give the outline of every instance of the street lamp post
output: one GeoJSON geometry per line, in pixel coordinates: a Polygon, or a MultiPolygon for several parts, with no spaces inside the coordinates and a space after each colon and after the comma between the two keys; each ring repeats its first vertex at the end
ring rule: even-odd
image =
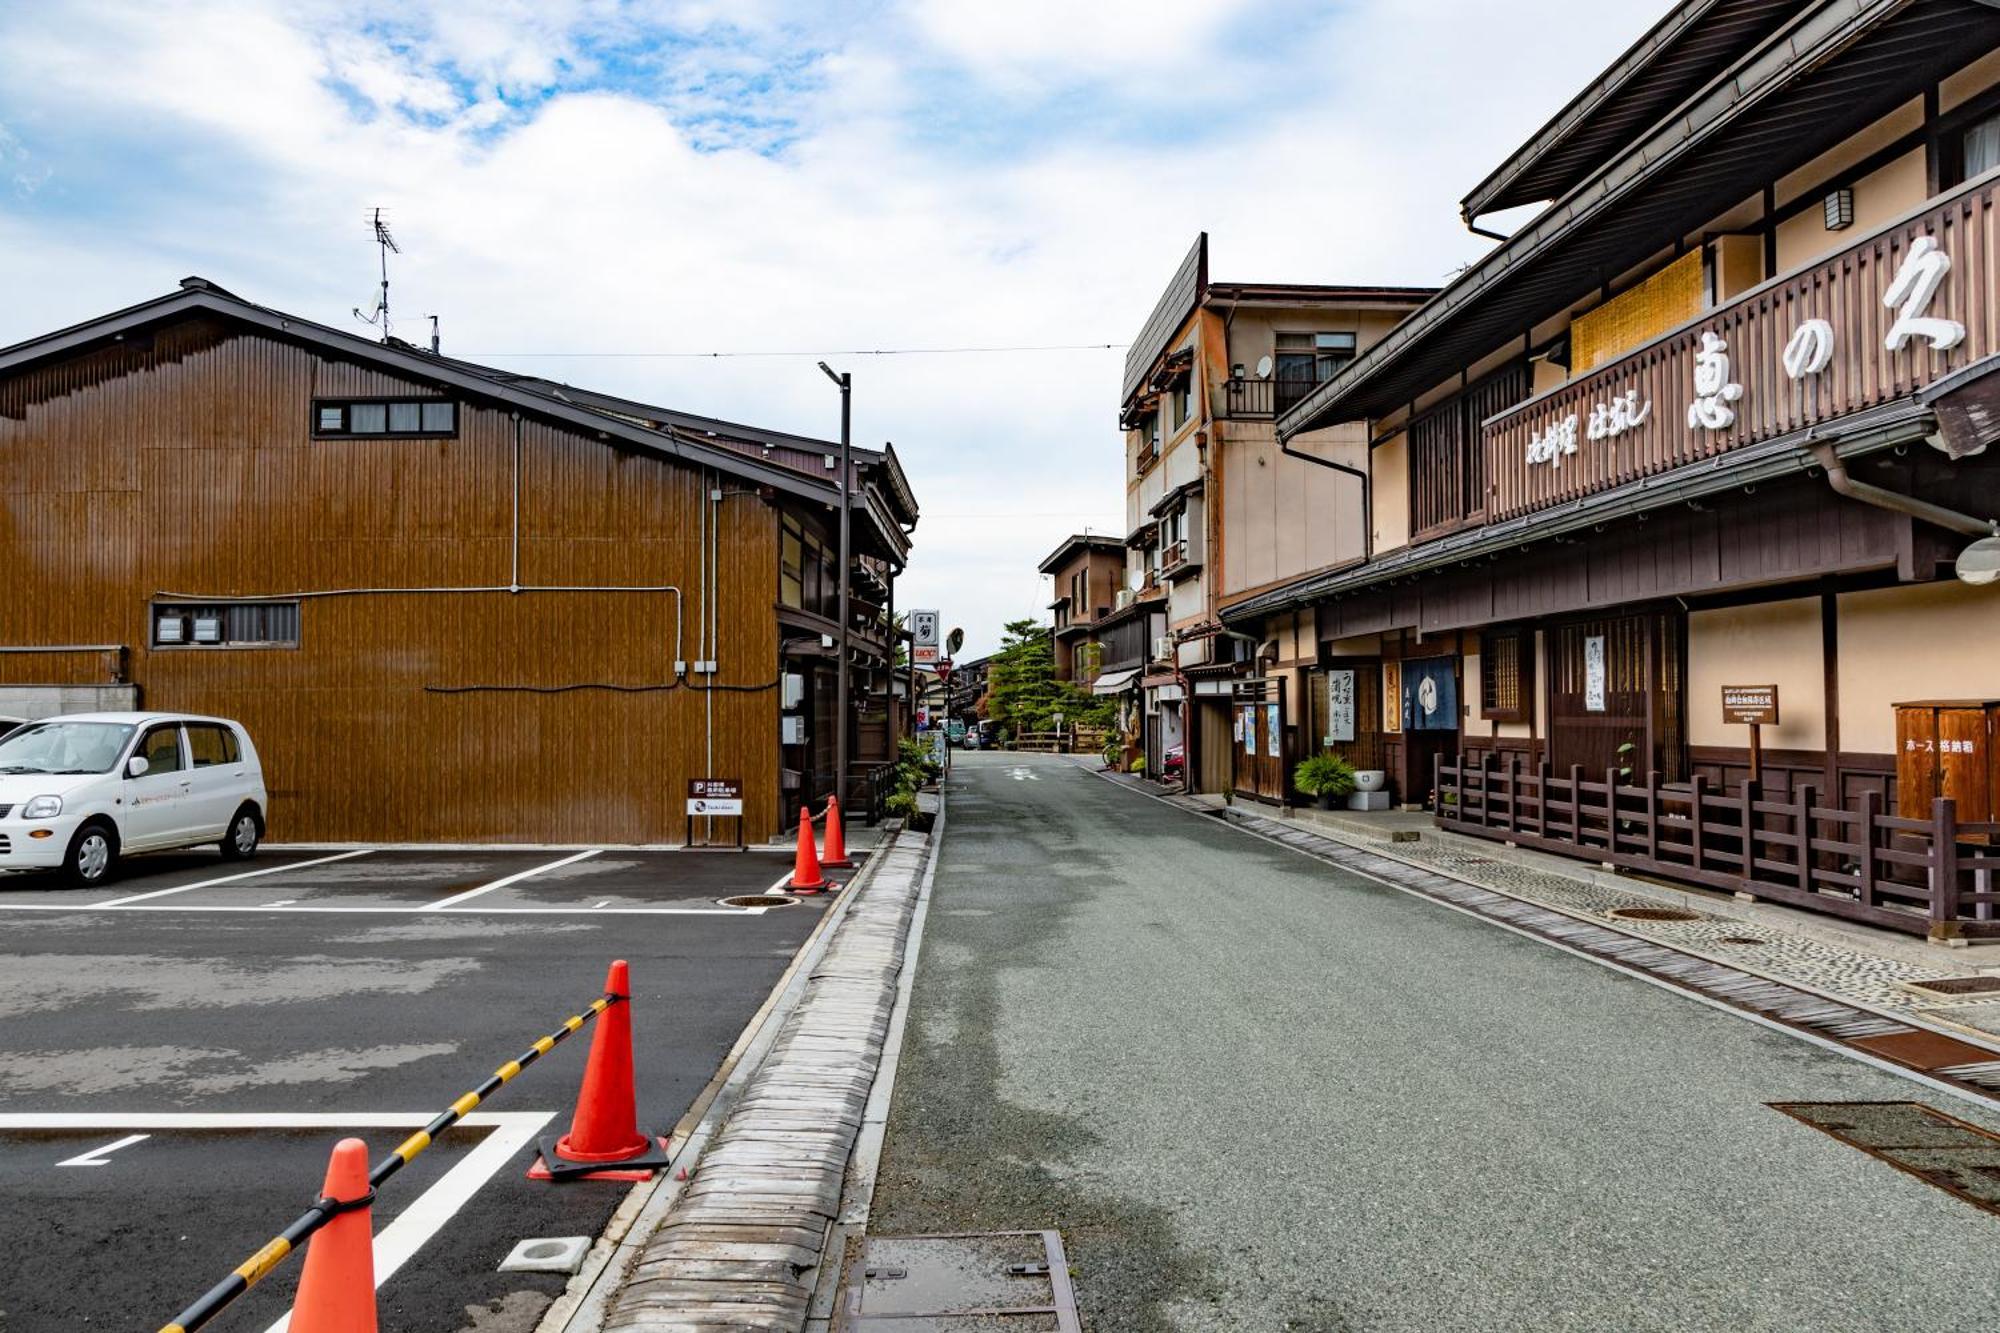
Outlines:
{"type": "Polygon", "coordinates": [[[838,665],[836,670],[835,795],[845,817],[847,805],[851,551],[851,373],[836,373],[823,361],[818,364],[823,373],[838,386],[841,398],[839,497],[838,665]]]}

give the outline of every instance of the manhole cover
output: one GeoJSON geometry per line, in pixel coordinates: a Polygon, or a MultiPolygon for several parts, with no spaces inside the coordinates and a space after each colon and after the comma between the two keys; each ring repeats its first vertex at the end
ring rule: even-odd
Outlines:
{"type": "Polygon", "coordinates": [[[1759,946],[1768,942],[1755,937],[1731,935],[1718,938],[1717,942],[1726,945],[1749,946],[1759,946]]]}
{"type": "Polygon", "coordinates": [[[1679,922],[1694,921],[1702,919],[1699,913],[1680,908],[1666,907],[1639,906],[1613,908],[1607,914],[1620,920],[1655,922],[1679,922]]]}
{"type": "Polygon", "coordinates": [[[1958,995],[1981,994],[2000,992],[2000,977],[1988,976],[1971,976],[1936,979],[1916,980],[1904,982],[1909,988],[1940,995],[1958,995]]]}
{"type": "Polygon", "coordinates": [[[1080,1333],[1081,1326],[1064,1248],[1057,1231],[868,1237],[846,1272],[837,1333],[1080,1333]]]}
{"type": "Polygon", "coordinates": [[[797,903],[798,899],[786,895],[772,894],[768,895],[760,894],[724,898],[719,900],[721,905],[738,908],[777,907],[789,906],[797,903]]]}

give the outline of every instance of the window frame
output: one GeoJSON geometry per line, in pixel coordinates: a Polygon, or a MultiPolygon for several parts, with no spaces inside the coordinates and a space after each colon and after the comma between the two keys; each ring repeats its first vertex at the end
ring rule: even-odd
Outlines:
{"type": "Polygon", "coordinates": [[[1535,629],[1527,625],[1510,625],[1483,630],[1480,637],[1480,715],[1482,719],[1501,723],[1523,723],[1531,720],[1534,706],[1534,688],[1537,680],[1535,657],[1535,629]],[[1503,706],[1497,702],[1500,693],[1496,686],[1494,645],[1501,641],[1512,642],[1513,706],[1503,706]]]}
{"type": "Polygon", "coordinates": [[[331,397],[314,396],[310,404],[309,414],[310,436],[316,440],[397,440],[458,438],[464,406],[458,399],[435,395],[398,394],[331,397]],[[382,405],[386,424],[384,430],[359,432],[353,429],[353,407],[365,405],[382,405]],[[415,405],[420,428],[409,432],[385,429],[396,405],[415,405]],[[452,409],[452,425],[447,430],[421,429],[426,405],[449,404],[452,409]],[[342,414],[340,429],[327,429],[322,426],[321,413],[328,410],[337,410],[342,414]]]}
{"type": "Polygon", "coordinates": [[[152,602],[148,604],[147,648],[150,652],[285,651],[299,651],[303,641],[302,602],[296,598],[277,598],[252,602],[202,603],[183,601],[152,602]],[[293,637],[289,639],[233,639],[229,637],[229,611],[232,607],[291,608],[293,637]],[[192,623],[205,613],[220,613],[222,638],[212,643],[194,639],[192,623]],[[159,636],[162,620],[177,617],[185,623],[183,637],[177,641],[164,640],[159,636]]]}

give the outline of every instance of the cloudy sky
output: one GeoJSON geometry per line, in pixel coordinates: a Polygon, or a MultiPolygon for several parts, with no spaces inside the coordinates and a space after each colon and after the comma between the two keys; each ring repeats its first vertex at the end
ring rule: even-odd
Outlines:
{"type": "Polygon", "coordinates": [[[984,652],[1006,619],[1038,612],[1050,595],[1033,568],[1066,532],[1122,528],[1122,455],[1115,427],[1121,349],[863,356],[876,349],[1121,345],[1133,335],[1197,230],[1211,232],[1213,276],[1222,280],[1437,284],[1483,248],[1456,223],[1456,199],[1664,11],[1664,0],[1363,0],[1275,5],[1227,0],[902,0],[833,4],[755,0],[521,0],[516,4],[70,0],[0,6],[0,345],[152,296],[197,272],[255,300],[338,325],[374,295],[366,212],[383,205],[406,251],[391,270],[398,331],[415,339],[438,311],[448,352],[709,414],[826,436],[837,432],[837,398],[807,355],[685,358],[671,352],[810,352],[854,372],[856,439],[896,442],[924,509],[901,605],[935,605],[984,652]]]}

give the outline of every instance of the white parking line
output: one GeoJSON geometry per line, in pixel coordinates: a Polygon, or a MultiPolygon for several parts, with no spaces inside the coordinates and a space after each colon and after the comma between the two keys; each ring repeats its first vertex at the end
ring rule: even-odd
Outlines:
{"type": "MultiPolygon", "coordinates": [[[[235,913],[298,914],[407,915],[427,913],[433,909],[423,905],[326,906],[316,905],[280,906],[158,903],[141,903],[110,909],[120,913],[131,912],[235,913]]],[[[715,907],[699,908],[655,908],[641,907],[596,909],[580,906],[572,907],[488,907],[448,913],[454,915],[543,915],[560,916],[584,914],[741,916],[762,914],[770,909],[762,907],[736,909],[715,907]]],[[[78,914],[104,910],[111,905],[12,904],[0,902],[0,915],[9,912],[44,912],[78,914]]]]}
{"type": "MultiPolygon", "coordinates": [[[[554,1118],[555,1112],[472,1112],[458,1123],[465,1128],[492,1130],[435,1183],[410,1202],[374,1237],[374,1270],[378,1289],[460,1210],[494,1174],[500,1170],[554,1118]]],[[[315,1113],[288,1114],[230,1113],[99,1114],[95,1113],[0,1113],[0,1130],[149,1130],[316,1129],[346,1130],[422,1128],[432,1117],[431,1113],[371,1114],[315,1113]]],[[[282,1333],[289,1328],[289,1313],[268,1328],[267,1333],[282,1333]]],[[[246,1251],[262,1237],[243,1236],[246,1251]]],[[[300,1185],[302,1199],[310,1193],[311,1181],[300,1185]]],[[[290,1218],[273,1219],[273,1227],[290,1218]]]]}
{"type": "Polygon", "coordinates": [[[104,1158],[109,1154],[147,1139],[151,1136],[147,1134],[133,1134],[101,1147],[57,1163],[56,1167],[99,1167],[111,1165],[104,1158]]]}
{"type": "Polygon", "coordinates": [[[121,907],[148,900],[342,860],[369,854],[373,849],[365,848],[300,862],[293,862],[211,879],[191,884],[134,895],[91,905],[97,908],[121,907]]]}
{"type": "Polygon", "coordinates": [[[795,872],[790,869],[763,892],[763,896],[787,896],[787,890],[795,872]]]}
{"type": "Polygon", "coordinates": [[[440,910],[450,908],[469,900],[549,871],[584,860],[599,854],[599,849],[590,849],[504,877],[490,883],[426,905],[424,910],[440,910]]]}

